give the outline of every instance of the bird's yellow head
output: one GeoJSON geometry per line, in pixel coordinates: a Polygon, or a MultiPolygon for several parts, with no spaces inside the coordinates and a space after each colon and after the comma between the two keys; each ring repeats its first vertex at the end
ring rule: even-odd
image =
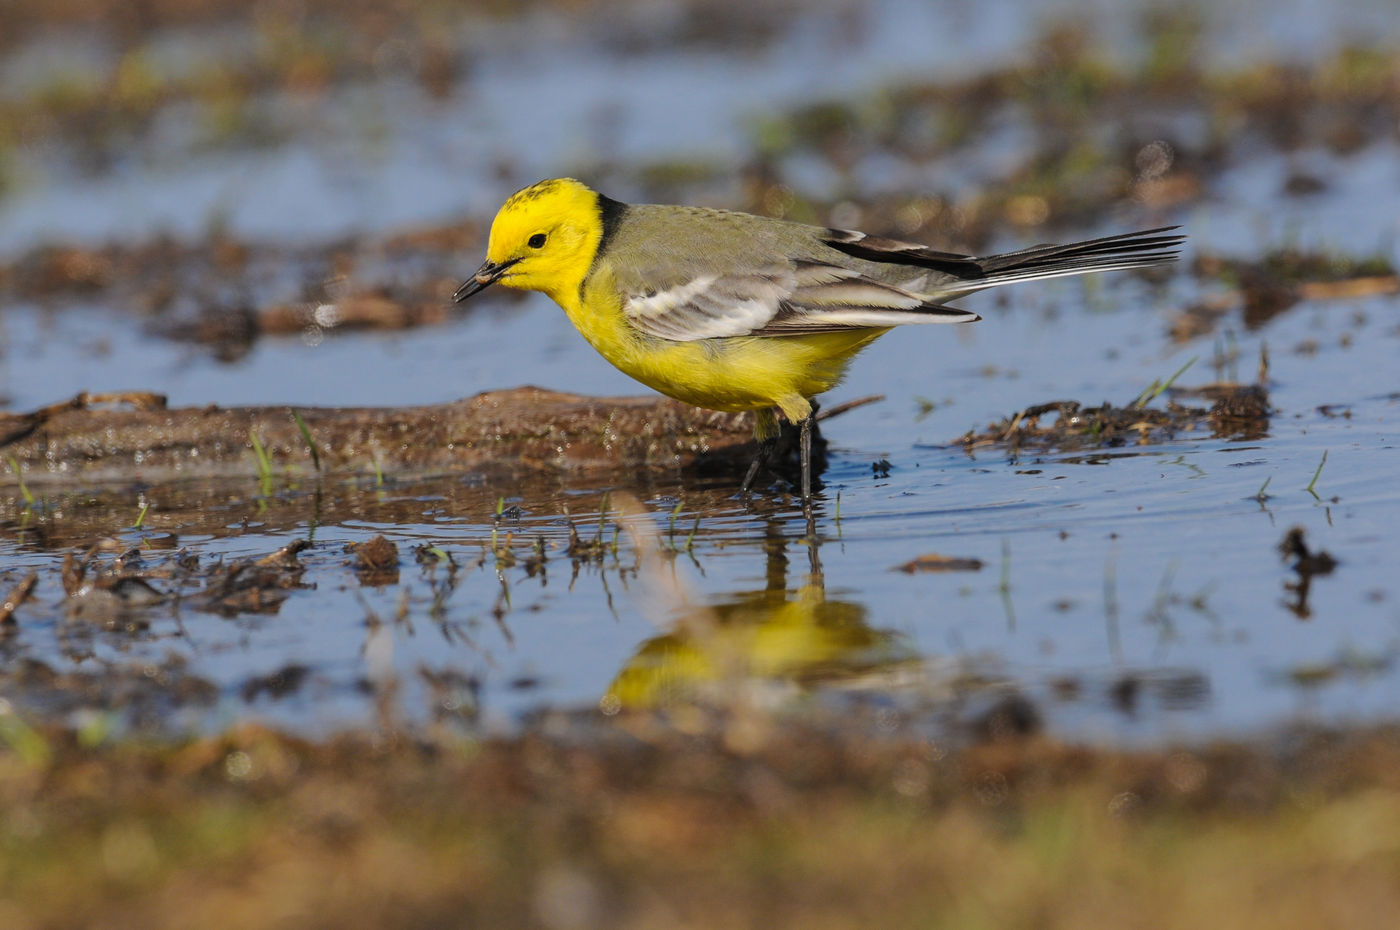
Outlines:
{"type": "Polygon", "coordinates": [[[515,288],[539,291],[558,301],[563,294],[577,291],[589,270],[603,237],[605,205],[613,203],[577,180],[567,179],[547,179],[516,192],[505,202],[494,219],[489,236],[487,258],[479,270],[456,291],[454,300],[461,301],[496,282],[515,288]]]}

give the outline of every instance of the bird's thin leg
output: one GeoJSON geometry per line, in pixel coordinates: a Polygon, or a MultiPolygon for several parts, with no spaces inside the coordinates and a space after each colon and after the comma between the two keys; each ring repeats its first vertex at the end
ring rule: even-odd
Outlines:
{"type": "Polygon", "coordinates": [[[760,409],[755,412],[755,436],[758,441],[757,453],[745,476],[740,489],[740,496],[747,501],[751,487],[760,469],[768,465],[776,448],[781,433],[775,409],[760,409]]]}
{"type": "Polygon", "coordinates": [[[757,453],[747,472],[740,489],[740,495],[746,497],[750,492],[750,488],[760,469],[767,464],[776,444],[776,436],[759,441],[757,453]]]}
{"type": "Polygon", "coordinates": [[[820,541],[817,535],[815,515],[812,508],[809,504],[804,504],[804,513],[806,528],[805,538],[807,546],[809,559],[809,583],[820,585],[824,585],[824,574],[819,553],[820,541]]]}
{"type": "Polygon", "coordinates": [[[810,503],[811,499],[811,435],[815,413],[815,412],[802,419],[800,426],[800,446],[802,497],[804,504],[810,503]]]}

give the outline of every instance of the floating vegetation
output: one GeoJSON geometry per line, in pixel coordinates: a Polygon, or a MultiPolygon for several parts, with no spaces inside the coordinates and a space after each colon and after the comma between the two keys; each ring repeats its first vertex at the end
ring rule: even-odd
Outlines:
{"type": "Polygon", "coordinates": [[[1205,432],[1212,436],[1258,438],[1268,431],[1270,412],[1267,390],[1262,386],[1224,383],[1173,392],[1180,396],[1200,396],[1214,401],[1209,407],[1192,406],[1172,401],[1160,408],[1142,407],[1147,391],[1124,407],[1108,403],[1090,407],[1074,401],[1056,401],[1033,405],[980,431],[970,431],[958,441],[970,454],[985,448],[1005,448],[1013,455],[1023,451],[1063,451],[1130,445],[1146,445],[1166,441],[1182,433],[1205,432]]]}

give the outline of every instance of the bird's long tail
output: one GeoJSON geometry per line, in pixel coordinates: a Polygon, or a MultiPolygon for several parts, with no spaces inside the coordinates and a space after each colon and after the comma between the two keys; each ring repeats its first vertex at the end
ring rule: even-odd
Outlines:
{"type": "Polygon", "coordinates": [[[1171,232],[1179,227],[1170,226],[1059,245],[1040,245],[1018,251],[982,257],[971,257],[957,268],[941,268],[961,279],[933,287],[934,293],[941,299],[950,299],[984,289],[1008,284],[1101,272],[1148,267],[1175,261],[1185,237],[1171,232]]]}

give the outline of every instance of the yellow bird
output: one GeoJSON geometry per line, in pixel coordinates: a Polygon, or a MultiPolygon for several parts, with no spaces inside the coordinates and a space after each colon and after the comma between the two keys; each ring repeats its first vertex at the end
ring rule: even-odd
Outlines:
{"type": "Polygon", "coordinates": [[[839,383],[853,355],[894,326],[915,323],[959,323],[980,320],[977,314],[947,305],[948,301],[990,287],[1019,282],[1149,266],[1172,261],[1182,240],[1170,227],[983,257],[938,251],[916,244],[730,211],[673,205],[627,204],[609,198],[572,179],[548,179],[518,191],[505,202],[492,223],[485,263],[453,295],[460,302],[494,283],[543,293],[555,301],[586,340],[616,368],[663,394],[710,410],[755,412],[759,453],[741,485],[745,493],[771,452],[779,431],[777,412],[801,427],[802,500],[811,500],[810,438],[815,397],[839,383]]]}

